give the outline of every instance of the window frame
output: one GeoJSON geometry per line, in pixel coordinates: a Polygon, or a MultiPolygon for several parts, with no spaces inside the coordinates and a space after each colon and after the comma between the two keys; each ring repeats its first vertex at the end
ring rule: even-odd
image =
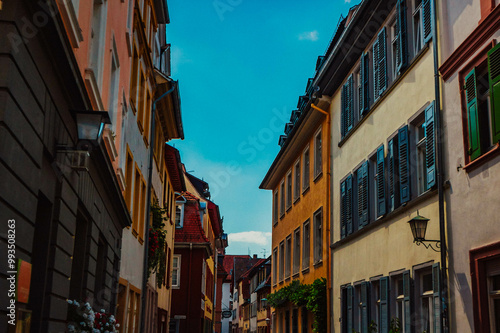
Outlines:
{"type": "Polygon", "coordinates": [[[286,208],[285,191],[286,193],[285,180],[284,178],[280,183],[280,217],[281,219],[285,216],[286,208]]]}
{"type": "Polygon", "coordinates": [[[293,235],[294,235],[293,240],[293,258],[292,271],[292,275],[298,275],[300,271],[301,247],[301,228],[299,225],[299,227],[295,229],[293,235]]]}
{"type": "Polygon", "coordinates": [[[291,234],[286,237],[285,242],[285,263],[284,276],[285,280],[289,279],[291,275],[292,261],[292,236],[291,234]]]}
{"type": "Polygon", "coordinates": [[[295,163],[293,169],[294,187],[293,192],[294,198],[293,200],[295,204],[300,198],[301,190],[301,176],[302,178],[301,169],[301,158],[299,157],[295,163]]]}
{"type": "Polygon", "coordinates": [[[323,215],[323,207],[321,207],[313,213],[313,223],[314,227],[313,236],[314,240],[313,241],[313,255],[314,265],[317,265],[323,262],[323,240],[324,236],[323,215]],[[320,216],[320,222],[318,226],[317,219],[318,216],[320,216]]]}
{"type": "Polygon", "coordinates": [[[310,185],[310,158],[311,160],[310,148],[309,143],[304,150],[302,154],[302,159],[303,163],[302,164],[302,194],[305,194],[308,189],[309,191],[310,185]]]}
{"type": "Polygon", "coordinates": [[[286,207],[285,210],[287,211],[291,209],[293,201],[293,179],[292,170],[289,170],[286,175],[285,180],[286,178],[286,187],[285,185],[286,193],[286,204],[285,202],[286,207]]]}
{"type": "Polygon", "coordinates": [[[320,128],[315,132],[314,139],[314,181],[318,181],[316,180],[322,175],[323,171],[323,147],[324,149],[323,140],[323,135],[322,126],[320,126],[320,128]],[[319,139],[319,145],[318,142],[318,137],[319,139]]]}
{"type": "Polygon", "coordinates": [[[281,284],[284,280],[285,260],[285,242],[286,241],[282,240],[279,245],[279,281],[281,284]]]}
{"type": "Polygon", "coordinates": [[[308,219],[303,223],[302,228],[303,231],[302,235],[303,239],[302,246],[302,271],[309,269],[310,263],[310,244],[311,246],[310,239],[310,219],[308,219]]]}
{"type": "Polygon", "coordinates": [[[180,254],[173,254],[172,259],[172,275],[171,288],[174,289],[178,289],[180,288],[181,278],[181,265],[182,255],[180,254]],[[176,282],[178,283],[174,283],[174,276],[175,276],[177,280],[176,282]],[[177,265],[175,265],[175,259],[177,259],[177,265]]]}
{"type": "Polygon", "coordinates": [[[184,215],[184,211],[185,205],[187,201],[184,196],[183,196],[176,192],[175,195],[178,195],[175,202],[175,216],[174,220],[175,228],[178,229],[183,228],[184,215]],[[177,224],[177,207],[180,207],[180,219],[179,224],[177,224]]]}
{"type": "Polygon", "coordinates": [[[280,214],[279,213],[279,189],[276,189],[273,193],[273,226],[276,226],[278,223],[280,214]]]}

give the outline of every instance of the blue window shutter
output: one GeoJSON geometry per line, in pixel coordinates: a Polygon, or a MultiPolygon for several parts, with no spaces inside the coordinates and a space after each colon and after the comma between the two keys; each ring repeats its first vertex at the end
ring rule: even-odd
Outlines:
{"type": "Polygon", "coordinates": [[[348,79],[347,82],[347,109],[348,107],[347,116],[347,129],[346,133],[350,131],[353,128],[354,124],[354,83],[353,74],[351,74],[348,79]]]}
{"type": "Polygon", "coordinates": [[[424,43],[426,43],[432,39],[434,32],[434,1],[432,0],[422,0],[422,7],[423,27],[423,31],[424,43]]]}
{"type": "Polygon", "coordinates": [[[403,310],[404,314],[405,322],[404,332],[412,332],[412,288],[410,274],[409,270],[403,273],[403,292],[404,296],[403,303],[403,310]]]}
{"type": "Polygon", "coordinates": [[[398,207],[400,197],[399,194],[399,176],[398,151],[397,142],[398,144],[397,135],[393,139],[389,140],[388,145],[388,177],[389,207],[389,211],[393,211],[394,209],[398,207]]]}
{"type": "Polygon", "coordinates": [[[367,161],[357,170],[357,182],[358,190],[357,192],[358,196],[357,200],[358,214],[359,227],[362,227],[368,224],[368,166],[367,161]]]}
{"type": "Polygon", "coordinates": [[[387,76],[387,46],[386,29],[385,27],[379,32],[378,36],[379,66],[379,96],[386,90],[388,81],[387,76]]]}
{"type": "Polygon", "coordinates": [[[378,38],[374,43],[372,47],[372,51],[373,73],[373,84],[374,98],[375,102],[378,99],[379,95],[379,80],[380,82],[379,75],[379,45],[378,38]]]}
{"type": "Polygon", "coordinates": [[[368,282],[362,282],[360,287],[361,289],[361,293],[360,297],[361,301],[361,333],[369,333],[368,329],[369,325],[369,308],[370,310],[369,303],[369,291],[370,283],[368,282]]]}
{"type": "Polygon", "coordinates": [[[492,134],[493,143],[500,142],[500,45],[499,43],[488,52],[488,64],[490,95],[491,112],[492,134]]]}
{"type": "Polygon", "coordinates": [[[440,274],[440,263],[435,263],[432,267],[432,274],[433,296],[433,301],[434,323],[434,333],[441,333],[441,303],[440,274]]]}
{"type": "Polygon", "coordinates": [[[360,106],[360,116],[366,114],[369,109],[369,61],[368,54],[364,53],[361,57],[360,72],[360,90],[359,94],[360,106]]]}
{"type": "Polygon", "coordinates": [[[402,204],[408,202],[410,199],[410,176],[409,153],[409,146],[408,129],[407,125],[398,130],[398,140],[399,162],[399,169],[400,191],[400,203],[402,204]]]}
{"type": "Polygon", "coordinates": [[[384,147],[382,144],[377,150],[377,157],[376,155],[377,165],[376,169],[377,175],[377,217],[383,216],[386,212],[386,207],[385,184],[385,164],[384,147]]]}
{"type": "Polygon", "coordinates": [[[389,277],[382,277],[379,281],[380,308],[380,312],[379,333],[389,333],[389,318],[390,320],[389,311],[389,277]]]}
{"type": "Polygon", "coordinates": [[[435,110],[435,103],[434,101],[425,109],[425,124],[426,146],[426,158],[427,188],[428,190],[436,184],[436,175],[435,140],[435,124],[434,120],[435,110]]]}
{"type": "Polygon", "coordinates": [[[347,196],[346,185],[346,181],[341,182],[341,239],[345,238],[347,234],[347,196]]]}
{"type": "Polygon", "coordinates": [[[347,332],[352,332],[353,328],[354,318],[353,314],[354,316],[353,309],[354,311],[353,304],[353,298],[354,290],[352,286],[348,286],[347,289],[347,326],[347,332]]]}
{"type": "Polygon", "coordinates": [[[407,65],[407,29],[407,13],[406,0],[398,0],[397,4],[396,15],[397,23],[396,27],[397,29],[397,50],[396,61],[398,73],[400,73],[407,65]]]}
{"type": "Polygon", "coordinates": [[[343,138],[347,133],[346,128],[347,128],[346,123],[347,125],[346,118],[346,111],[347,113],[346,102],[347,102],[346,98],[347,84],[344,84],[342,88],[341,95],[341,134],[343,138]]]}
{"type": "Polygon", "coordinates": [[[353,231],[353,201],[352,180],[352,175],[349,175],[346,180],[346,217],[347,231],[347,235],[350,235],[353,231]]]}

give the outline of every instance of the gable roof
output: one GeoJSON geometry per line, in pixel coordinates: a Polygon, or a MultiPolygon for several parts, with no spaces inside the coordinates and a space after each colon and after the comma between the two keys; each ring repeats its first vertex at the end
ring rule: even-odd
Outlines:
{"type": "Polygon", "coordinates": [[[175,232],[175,242],[178,243],[188,242],[199,243],[206,243],[210,241],[206,236],[201,224],[199,209],[200,209],[199,200],[194,195],[186,191],[182,192],[182,196],[186,199],[186,203],[184,205],[184,213],[183,228],[177,228],[175,232]]]}

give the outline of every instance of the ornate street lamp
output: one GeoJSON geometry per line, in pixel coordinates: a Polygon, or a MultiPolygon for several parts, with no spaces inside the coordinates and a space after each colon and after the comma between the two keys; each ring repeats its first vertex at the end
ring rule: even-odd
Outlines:
{"type": "Polygon", "coordinates": [[[77,111],[77,127],[78,139],[79,141],[77,145],[77,150],[91,150],[92,145],[97,145],[103,131],[105,124],[111,124],[110,120],[109,115],[107,111],[77,111]]]}
{"type": "Polygon", "coordinates": [[[417,215],[408,222],[410,226],[415,243],[416,243],[418,247],[421,243],[424,247],[428,249],[430,247],[433,251],[439,252],[440,246],[440,240],[429,240],[425,239],[426,230],[429,219],[419,215],[417,211],[417,215]],[[432,243],[435,243],[436,249],[432,246],[432,243]],[[428,242],[430,244],[425,244],[424,242],[428,242]]]}

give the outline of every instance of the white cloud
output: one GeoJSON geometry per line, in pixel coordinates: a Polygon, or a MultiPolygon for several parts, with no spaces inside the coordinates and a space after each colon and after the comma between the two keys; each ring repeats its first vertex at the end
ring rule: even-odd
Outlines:
{"type": "Polygon", "coordinates": [[[179,65],[192,62],[192,60],[187,57],[184,53],[182,49],[176,46],[172,46],[171,49],[171,67],[173,76],[177,75],[179,71],[179,65]]]}
{"type": "Polygon", "coordinates": [[[317,41],[319,38],[319,34],[317,30],[313,30],[315,31],[305,32],[299,34],[298,39],[301,40],[317,41]]]}
{"type": "Polygon", "coordinates": [[[345,3],[351,3],[351,0],[345,0],[345,3]]]}
{"type": "Polygon", "coordinates": [[[246,231],[242,232],[232,233],[228,234],[228,243],[236,242],[251,243],[263,246],[267,246],[272,235],[272,232],[250,231],[246,231]]]}

